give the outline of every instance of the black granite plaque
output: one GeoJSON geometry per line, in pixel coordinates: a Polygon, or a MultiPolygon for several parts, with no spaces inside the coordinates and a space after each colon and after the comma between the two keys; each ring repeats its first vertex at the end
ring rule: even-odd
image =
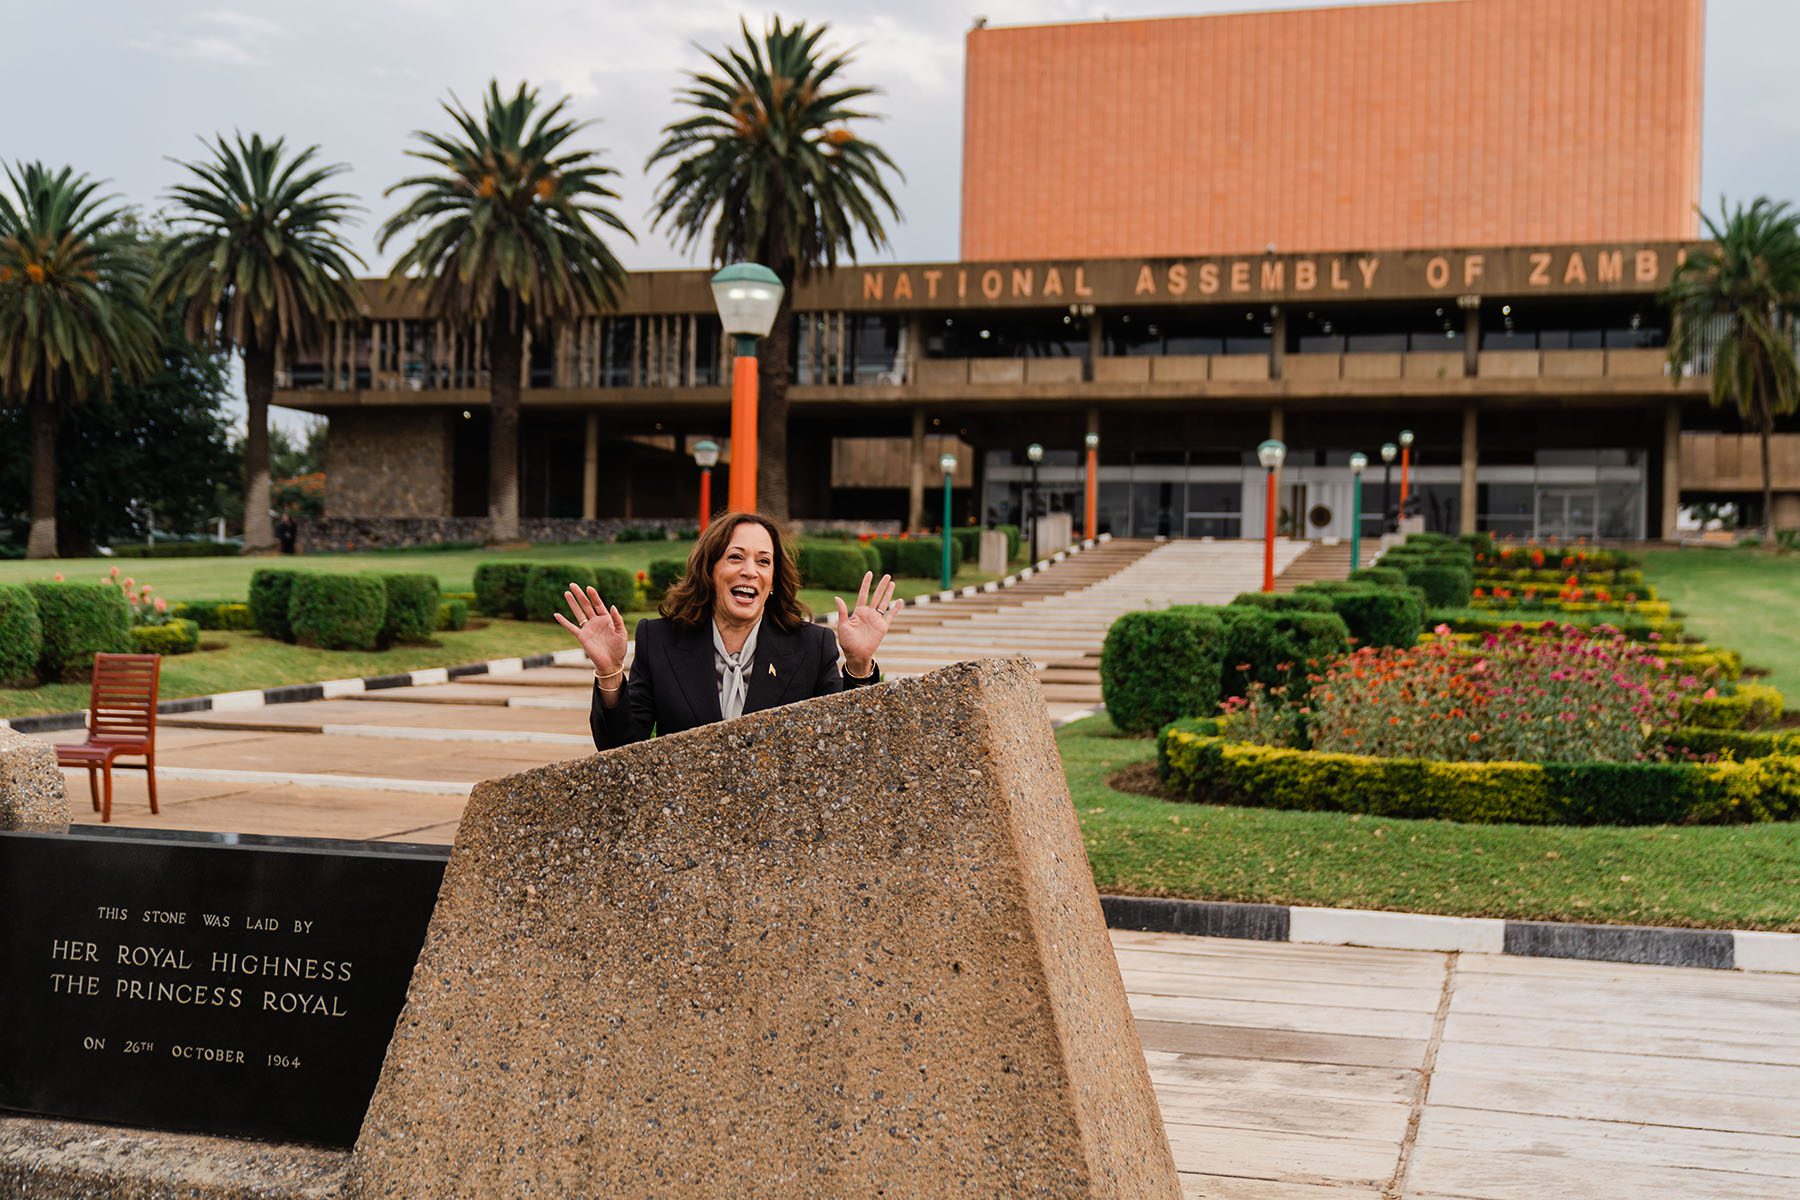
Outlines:
{"type": "Polygon", "coordinates": [[[344,1146],[353,1143],[373,1091],[443,876],[446,848],[375,843],[121,830],[64,834],[0,833],[0,1109],[137,1126],[344,1146]]]}

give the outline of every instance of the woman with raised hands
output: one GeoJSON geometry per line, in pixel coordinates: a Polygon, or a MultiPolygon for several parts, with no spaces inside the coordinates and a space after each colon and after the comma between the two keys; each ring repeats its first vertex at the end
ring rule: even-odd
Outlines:
{"type": "Polygon", "coordinates": [[[853,608],[837,597],[837,632],[815,624],[798,599],[799,573],[784,548],[780,527],[758,513],[724,513],[709,525],[690,553],[684,578],[663,597],[659,618],[645,618],[637,626],[635,656],[628,676],[624,667],[628,644],[624,619],[616,605],[609,608],[596,589],[572,585],[564,592],[570,615],[554,614],[581,645],[595,669],[590,725],[597,748],[605,749],[879,681],[875,654],[901,602],[893,598],[893,579],[865,574],[853,608]]]}

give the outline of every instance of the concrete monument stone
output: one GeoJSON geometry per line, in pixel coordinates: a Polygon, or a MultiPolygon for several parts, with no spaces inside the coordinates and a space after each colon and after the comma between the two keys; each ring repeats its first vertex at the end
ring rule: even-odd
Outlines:
{"type": "Polygon", "coordinates": [[[53,746],[0,726],[0,829],[65,833],[69,827],[69,813],[63,776],[53,746]]]}
{"type": "Polygon", "coordinates": [[[1042,560],[1066,549],[1074,542],[1072,516],[1065,512],[1040,515],[1035,524],[1035,538],[1034,555],[1037,560],[1042,560]]]}
{"type": "Polygon", "coordinates": [[[1008,562],[1008,547],[1006,533],[998,530],[983,530],[979,540],[978,568],[982,574],[993,575],[1005,575],[1008,562]]]}

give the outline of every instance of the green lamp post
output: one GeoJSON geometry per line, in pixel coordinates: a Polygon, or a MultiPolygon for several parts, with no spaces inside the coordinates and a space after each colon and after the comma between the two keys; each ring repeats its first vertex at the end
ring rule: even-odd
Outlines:
{"type": "Polygon", "coordinates": [[[1351,568],[1352,574],[1359,569],[1360,555],[1360,542],[1362,535],[1362,481],[1363,473],[1368,464],[1368,457],[1359,451],[1350,455],[1349,464],[1353,479],[1352,511],[1351,568]]]}
{"type": "Polygon", "coordinates": [[[945,452],[940,459],[940,466],[944,475],[944,501],[942,529],[942,558],[941,581],[942,588],[947,591],[951,588],[953,577],[952,554],[952,480],[958,461],[953,453],[945,452]]]}

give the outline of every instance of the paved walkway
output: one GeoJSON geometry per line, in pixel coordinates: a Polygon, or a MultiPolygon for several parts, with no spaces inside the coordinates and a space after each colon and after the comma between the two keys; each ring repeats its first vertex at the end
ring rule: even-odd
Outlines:
{"type": "MultiPolygon", "coordinates": [[[[1187,1195],[1249,1200],[1403,1197],[1431,1200],[1507,1200],[1545,1197],[1780,1197],[1800,1195],[1800,978],[1500,957],[1228,941],[1118,931],[1113,937],[1187,1195]]],[[[160,817],[149,817],[141,773],[116,776],[115,825],[446,843],[452,840],[469,789],[479,780],[589,753],[586,669],[554,667],[316,702],[161,718],[160,817]]],[[[1097,701],[1097,657],[1107,624],[1121,612],[1179,602],[1222,602],[1260,582],[1260,547],[1251,543],[1117,543],[1074,558],[1015,590],[906,614],[880,657],[889,671],[910,674],[965,657],[1024,651],[1040,664],[1052,715],[1068,716],[1097,701]]],[[[90,821],[83,773],[67,774],[77,820],[90,821]]],[[[1298,556],[1301,544],[1281,544],[1278,570],[1298,556]]]]}

